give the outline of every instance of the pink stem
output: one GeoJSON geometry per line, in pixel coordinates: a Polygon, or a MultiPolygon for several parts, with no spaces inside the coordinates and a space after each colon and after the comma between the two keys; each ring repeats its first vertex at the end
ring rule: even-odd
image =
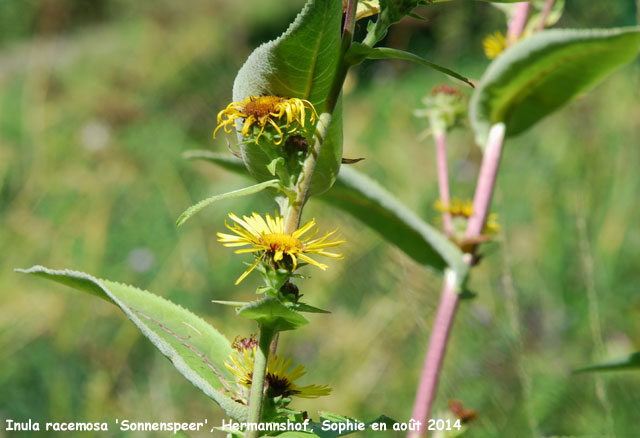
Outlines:
{"type": "Polygon", "coordinates": [[[417,429],[408,433],[408,438],[417,438],[424,436],[438,382],[442,362],[458,303],[459,295],[456,289],[455,273],[447,271],[450,275],[446,276],[431,336],[413,409],[412,418],[416,423],[417,429]]]}
{"type": "Polygon", "coordinates": [[[508,43],[512,44],[518,40],[525,28],[529,13],[530,9],[530,2],[520,2],[515,4],[515,11],[513,16],[509,24],[507,33],[508,39],[508,43]]]}
{"type": "MultiPolygon", "coordinates": [[[[435,135],[436,149],[436,156],[438,179],[440,199],[444,207],[448,208],[450,205],[450,194],[448,176],[448,171],[446,147],[447,143],[446,132],[444,131],[435,135]]],[[[452,218],[450,212],[447,210],[442,212],[444,230],[447,235],[452,235],[453,229],[452,218]]]]}
{"type": "MultiPolygon", "coordinates": [[[[434,323],[413,409],[412,419],[416,421],[417,430],[409,432],[408,438],[417,438],[424,436],[431,411],[432,404],[435,397],[440,371],[459,298],[458,284],[459,280],[452,271],[446,270],[441,298],[434,323]]],[[[465,237],[475,237],[481,234],[485,224],[495,184],[500,161],[505,131],[505,126],[502,122],[492,126],[490,131],[479,174],[473,206],[473,214],[468,223],[465,237]]],[[[472,257],[468,257],[464,260],[471,264],[472,257]]]]}
{"type": "Polygon", "coordinates": [[[541,20],[537,27],[537,31],[542,31],[546,26],[546,22],[554,3],[554,0],[546,0],[545,5],[542,12],[541,19],[541,20]]]}
{"type": "Polygon", "coordinates": [[[497,123],[492,126],[490,131],[479,174],[473,204],[473,213],[468,222],[465,237],[469,238],[473,238],[481,235],[486,222],[492,197],[501,156],[505,130],[505,125],[502,123],[497,123]]]}

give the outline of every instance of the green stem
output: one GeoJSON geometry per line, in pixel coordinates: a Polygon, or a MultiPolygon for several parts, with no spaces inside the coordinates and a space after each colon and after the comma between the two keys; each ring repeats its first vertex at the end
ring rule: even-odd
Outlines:
{"type": "Polygon", "coordinates": [[[372,47],[380,41],[385,37],[388,31],[390,24],[383,19],[382,14],[379,14],[377,20],[372,27],[369,28],[364,40],[362,40],[362,44],[367,46],[372,47]]]}
{"type": "Polygon", "coordinates": [[[339,65],[330,90],[316,126],[309,154],[304,162],[303,167],[295,187],[296,197],[290,204],[284,222],[284,233],[291,234],[299,227],[303,207],[308,197],[309,189],[323,142],[325,138],[346,77],[349,67],[348,63],[344,61],[344,56],[350,47],[353,40],[357,0],[349,0],[345,17],[345,21],[342,38],[342,44],[339,65]]]}
{"type": "MultiPolygon", "coordinates": [[[[272,340],[275,334],[273,330],[261,326],[259,338],[259,345],[255,354],[249,402],[249,409],[247,422],[250,426],[261,422],[261,417],[267,364],[272,340]]],[[[245,434],[245,438],[257,438],[259,432],[256,427],[250,427],[245,434]]]]}

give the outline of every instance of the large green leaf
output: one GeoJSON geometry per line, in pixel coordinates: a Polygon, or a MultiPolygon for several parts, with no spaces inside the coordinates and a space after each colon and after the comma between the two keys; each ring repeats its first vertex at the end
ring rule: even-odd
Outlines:
{"type": "MultiPolygon", "coordinates": [[[[316,198],[340,208],[357,218],[379,233],[382,237],[402,250],[417,262],[441,271],[448,266],[455,270],[461,280],[467,277],[468,267],[464,261],[462,252],[441,233],[423,220],[399,201],[394,195],[371,179],[349,166],[343,166],[332,189],[316,198]]],[[[187,158],[205,160],[221,166],[236,173],[247,175],[246,170],[239,159],[232,158],[227,155],[208,151],[189,151],[187,158]]]]}
{"type": "Polygon", "coordinates": [[[247,412],[246,406],[237,403],[223,393],[227,381],[232,381],[233,377],[224,366],[224,360],[233,352],[228,340],[208,323],[182,307],[158,296],[131,286],[96,278],[86,273],[67,270],[51,270],[38,265],[27,270],[17,270],[21,272],[31,274],[49,279],[107,300],[118,306],[125,314],[158,349],[171,360],[176,369],[192,383],[220,405],[228,415],[240,421],[246,420],[247,412]]]}
{"type": "Polygon", "coordinates": [[[640,40],[640,27],[630,27],[601,30],[547,30],[530,37],[512,46],[495,59],[485,73],[471,100],[470,117],[478,144],[484,147],[491,125],[504,121],[507,127],[506,136],[519,134],[581,93],[587,90],[612,71],[636,57],[640,40]]]}
{"type": "MultiPolygon", "coordinates": [[[[321,112],[334,80],[341,56],[341,34],[342,0],[309,0],[295,20],[282,36],[257,48],[249,57],[236,76],[233,88],[233,101],[240,101],[250,96],[274,95],[307,99],[321,112]]],[[[314,194],[328,190],[334,182],[339,169],[342,156],[342,126],[341,105],[338,103],[321,149],[309,193],[314,194]]],[[[250,144],[241,146],[244,161],[252,175],[260,181],[273,178],[266,168],[271,160],[255,145],[250,144]]]]}
{"type": "Polygon", "coordinates": [[[636,369],[640,369],[640,352],[638,352],[616,360],[608,362],[593,365],[582,368],[575,371],[575,373],[591,372],[608,371],[615,371],[636,369]]]}

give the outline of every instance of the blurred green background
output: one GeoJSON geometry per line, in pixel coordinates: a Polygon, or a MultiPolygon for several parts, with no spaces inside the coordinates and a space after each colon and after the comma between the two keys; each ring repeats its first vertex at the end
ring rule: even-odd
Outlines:
{"type": "MultiPolygon", "coordinates": [[[[228,213],[273,212],[274,206],[265,195],[233,201],[208,209],[178,230],[173,222],[187,206],[211,194],[241,187],[248,181],[207,164],[182,161],[181,152],[195,148],[226,151],[225,139],[211,140],[217,112],[229,102],[234,74],[254,47],[282,33],[304,1],[246,1],[0,0],[0,421],[0,436],[6,436],[3,419],[46,421],[202,421],[219,424],[222,411],[182,377],[115,307],[65,287],[12,272],[13,268],[40,264],[55,268],[70,268],[145,288],[199,313],[230,338],[251,333],[253,326],[210,300],[251,299],[258,276],[232,286],[245,267],[214,239],[228,213]]],[[[571,376],[571,369],[640,349],[640,172],[640,65],[637,61],[614,74],[605,83],[507,145],[494,204],[504,231],[474,274],[470,286],[479,296],[461,305],[445,362],[434,418],[442,415],[452,397],[478,412],[478,420],[470,425],[469,437],[639,437],[640,372],[571,376]]],[[[324,230],[338,227],[349,242],[341,247],[346,260],[332,262],[327,274],[308,270],[314,278],[301,284],[308,303],[332,310],[330,315],[311,315],[311,325],[281,337],[280,349],[307,366],[309,373],[301,383],[330,383],[333,396],[295,404],[310,411],[328,410],[365,419],[384,414],[407,422],[439,294],[440,280],[353,219],[312,200],[305,217],[316,217],[324,230]]],[[[345,156],[367,158],[355,166],[381,181],[421,215],[437,223],[437,213],[431,208],[437,194],[432,141],[416,139],[427,123],[411,115],[432,87],[448,80],[433,71],[398,61],[363,64],[350,75],[345,100],[345,156]]],[[[413,51],[478,79],[487,64],[480,45],[485,34],[505,27],[502,14],[489,4],[459,1],[420,9],[429,21],[404,20],[388,36],[387,45],[413,51]]],[[[598,2],[568,0],[562,27],[633,25],[637,21],[634,0],[598,2]]],[[[471,197],[481,154],[468,130],[456,130],[449,140],[454,196],[471,197]]]]}

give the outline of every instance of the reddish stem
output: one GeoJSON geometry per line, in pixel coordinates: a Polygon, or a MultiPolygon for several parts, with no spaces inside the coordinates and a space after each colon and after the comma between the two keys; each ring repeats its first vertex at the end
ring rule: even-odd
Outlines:
{"type": "MultiPolygon", "coordinates": [[[[448,175],[448,171],[446,147],[447,143],[446,132],[444,131],[435,135],[437,171],[438,176],[439,192],[440,199],[444,207],[448,208],[450,205],[450,193],[448,175]]],[[[452,217],[449,211],[446,210],[442,212],[444,230],[447,235],[452,235],[453,231],[452,217]]]]}
{"type": "MultiPolygon", "coordinates": [[[[458,282],[460,281],[452,271],[446,270],[441,298],[434,323],[415,401],[412,417],[419,425],[416,431],[410,431],[407,438],[417,438],[424,436],[431,411],[432,404],[435,397],[441,367],[459,299],[458,282]]],[[[474,198],[473,213],[467,224],[466,237],[476,237],[480,235],[485,225],[495,184],[501,156],[505,130],[505,126],[502,122],[492,126],[490,131],[479,174],[474,198]]],[[[465,261],[470,264],[473,257],[466,257],[465,261]]]]}
{"type": "Polygon", "coordinates": [[[542,31],[546,26],[546,22],[548,18],[550,12],[553,6],[554,2],[554,0],[546,0],[541,16],[541,20],[537,27],[537,31],[542,31]]]}
{"type": "Polygon", "coordinates": [[[505,124],[499,123],[492,126],[489,135],[481,166],[475,193],[473,205],[473,213],[468,222],[465,237],[469,238],[473,238],[481,235],[486,222],[492,197],[501,156],[505,130],[505,124]]]}
{"type": "Polygon", "coordinates": [[[417,438],[424,436],[438,382],[442,362],[457,307],[459,296],[456,290],[455,274],[447,270],[450,275],[446,275],[436,317],[434,323],[415,401],[412,415],[412,419],[416,421],[417,430],[409,432],[408,438],[417,438]]]}
{"type": "Polygon", "coordinates": [[[515,9],[514,14],[509,24],[507,33],[508,39],[508,43],[511,44],[515,43],[519,38],[524,30],[526,25],[530,9],[530,2],[520,2],[515,4],[515,9]]]}

